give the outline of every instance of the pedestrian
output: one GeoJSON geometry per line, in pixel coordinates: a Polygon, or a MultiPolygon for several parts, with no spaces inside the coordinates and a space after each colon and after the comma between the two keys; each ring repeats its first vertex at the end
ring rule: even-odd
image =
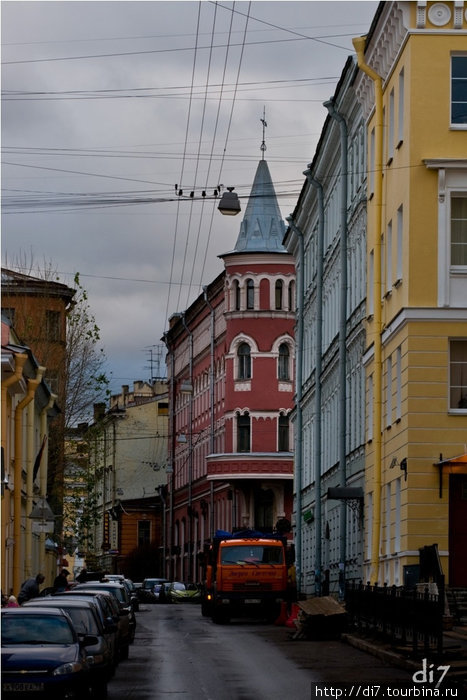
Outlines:
{"type": "Polygon", "coordinates": [[[7,608],[19,607],[19,605],[15,596],[14,595],[10,595],[8,599],[8,601],[6,605],[7,608]]]}
{"type": "Polygon", "coordinates": [[[76,576],[76,580],[80,583],[85,583],[87,580],[87,571],[86,567],[83,567],[80,572],[78,576],[76,576]]]}
{"type": "Polygon", "coordinates": [[[53,587],[55,592],[61,592],[65,591],[68,587],[68,582],[67,578],[71,573],[66,569],[62,569],[61,573],[57,575],[54,581],[53,587]]]}
{"type": "Polygon", "coordinates": [[[38,573],[36,577],[32,577],[23,582],[22,586],[17,598],[19,605],[21,605],[28,600],[29,600],[38,596],[40,591],[40,585],[45,581],[45,577],[42,573],[38,573]]]}

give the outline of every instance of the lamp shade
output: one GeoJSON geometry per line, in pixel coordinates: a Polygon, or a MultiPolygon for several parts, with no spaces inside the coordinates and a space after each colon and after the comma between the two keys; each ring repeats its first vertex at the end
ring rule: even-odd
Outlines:
{"type": "Polygon", "coordinates": [[[237,194],[232,191],[235,188],[228,188],[223,194],[220,201],[218,206],[218,210],[224,215],[231,215],[233,216],[237,214],[241,211],[240,203],[237,194]]]}

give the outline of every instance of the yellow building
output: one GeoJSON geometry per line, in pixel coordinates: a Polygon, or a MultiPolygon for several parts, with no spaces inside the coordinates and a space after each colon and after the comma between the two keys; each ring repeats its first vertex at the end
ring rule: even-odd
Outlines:
{"type": "Polygon", "coordinates": [[[17,595],[24,580],[41,572],[45,575],[45,585],[51,585],[57,572],[57,555],[46,535],[54,530],[54,518],[46,499],[47,493],[48,442],[50,421],[59,413],[56,398],[43,378],[46,368],[39,365],[30,348],[20,343],[9,321],[2,316],[2,392],[1,403],[2,425],[1,435],[2,453],[1,498],[1,584],[4,595],[12,592],[17,595]]]}
{"type": "Polygon", "coordinates": [[[467,88],[467,10],[464,2],[381,2],[367,37],[354,40],[360,71],[355,84],[367,121],[368,152],[367,309],[367,350],[365,355],[367,404],[365,515],[365,572],[367,581],[401,585],[418,576],[420,548],[437,544],[444,575],[451,586],[467,586],[467,88]]]}

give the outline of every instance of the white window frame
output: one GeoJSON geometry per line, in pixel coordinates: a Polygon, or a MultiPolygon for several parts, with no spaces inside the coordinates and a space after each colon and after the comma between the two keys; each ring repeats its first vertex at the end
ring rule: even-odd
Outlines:
{"type": "MultiPolygon", "coordinates": [[[[465,376],[463,369],[462,375],[462,379],[467,382],[467,338],[451,338],[449,341],[449,377],[448,400],[448,409],[449,413],[454,414],[460,414],[462,415],[467,414],[467,401],[465,408],[457,406],[451,406],[451,387],[452,389],[451,372],[452,364],[451,355],[452,343],[456,342],[464,343],[466,351],[465,372],[465,376]]],[[[465,395],[466,396],[462,395],[462,399],[467,399],[467,391],[465,395]]],[[[458,386],[462,387],[467,386],[463,383],[458,386]]],[[[462,358],[462,365],[464,365],[464,361],[462,358]]]]}
{"type": "MultiPolygon", "coordinates": [[[[449,105],[450,111],[449,119],[450,123],[450,128],[454,130],[467,130],[467,122],[455,122],[452,120],[453,90],[453,81],[454,79],[452,73],[453,59],[458,58],[463,58],[467,63],[467,54],[462,52],[460,52],[451,54],[451,60],[450,65],[451,71],[450,90],[451,92],[450,97],[450,101],[449,105]]],[[[465,103],[467,109],[467,98],[465,103]]],[[[465,78],[466,82],[467,84],[467,78],[465,78]]]]}
{"type": "Polygon", "coordinates": [[[404,102],[404,69],[401,69],[399,76],[399,82],[398,89],[399,87],[398,103],[398,139],[397,148],[400,148],[403,142],[404,132],[404,111],[405,107],[404,102]]]}
{"type": "Polygon", "coordinates": [[[403,205],[401,204],[397,211],[397,240],[396,263],[396,274],[395,287],[402,281],[403,273],[403,242],[404,238],[403,234],[404,224],[403,205]]]}

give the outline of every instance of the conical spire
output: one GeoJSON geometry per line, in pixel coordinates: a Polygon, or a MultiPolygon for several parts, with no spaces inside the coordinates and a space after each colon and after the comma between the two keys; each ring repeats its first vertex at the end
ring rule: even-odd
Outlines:
{"type": "Polygon", "coordinates": [[[282,219],[269,169],[266,160],[259,161],[254,181],[234,251],[239,253],[248,252],[270,252],[287,253],[286,248],[281,244],[285,233],[285,224],[282,219]]]}

